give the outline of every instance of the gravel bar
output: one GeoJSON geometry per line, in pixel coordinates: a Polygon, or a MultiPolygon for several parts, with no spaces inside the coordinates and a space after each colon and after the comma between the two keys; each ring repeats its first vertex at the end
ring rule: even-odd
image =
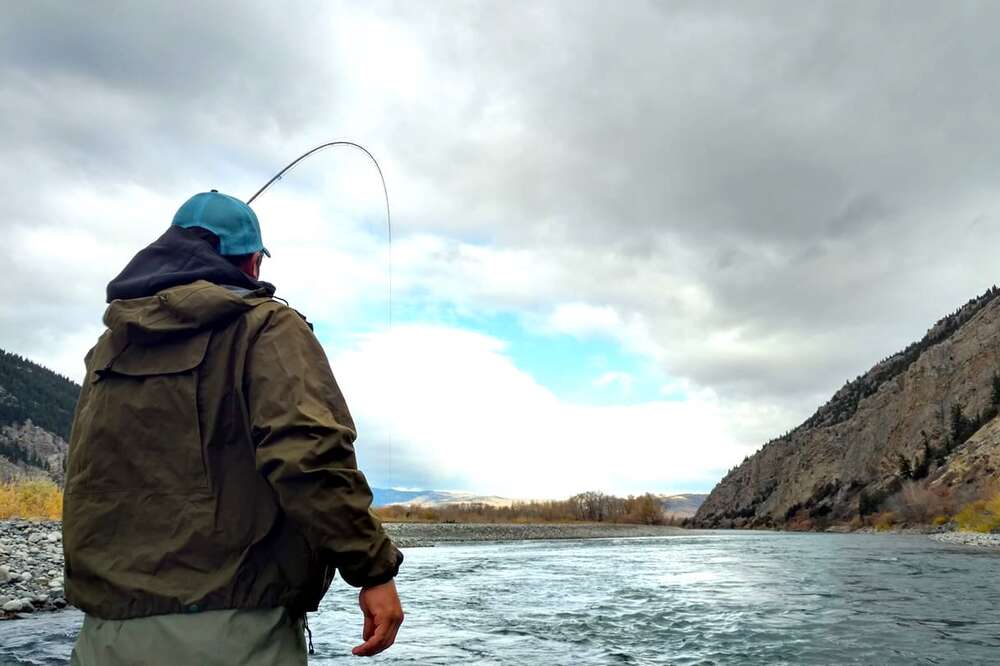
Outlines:
{"type": "Polygon", "coordinates": [[[965,545],[986,548],[1000,548],[1000,534],[970,533],[972,532],[951,532],[933,535],[934,539],[944,543],[950,544],[965,545]]]}
{"type": "Polygon", "coordinates": [[[677,527],[593,523],[547,524],[464,524],[399,522],[395,523],[384,523],[385,528],[397,545],[402,548],[431,546],[449,543],[571,539],[642,537],[677,535],[691,532],[677,527]]]}

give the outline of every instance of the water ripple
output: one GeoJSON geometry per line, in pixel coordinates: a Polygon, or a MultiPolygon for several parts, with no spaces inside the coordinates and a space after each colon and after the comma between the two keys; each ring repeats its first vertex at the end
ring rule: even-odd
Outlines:
{"type": "MultiPolygon", "coordinates": [[[[725,664],[939,664],[986,663],[996,659],[1000,636],[995,600],[1000,594],[999,555],[941,545],[922,537],[721,532],[656,538],[462,545],[410,550],[399,583],[408,617],[395,647],[378,661],[396,664],[675,664],[682,666],[725,664]]],[[[81,616],[74,612],[0,624],[0,664],[65,664],[81,616]]],[[[311,620],[317,651],[312,664],[356,663],[349,651],[361,638],[356,592],[337,583],[311,620]]]]}

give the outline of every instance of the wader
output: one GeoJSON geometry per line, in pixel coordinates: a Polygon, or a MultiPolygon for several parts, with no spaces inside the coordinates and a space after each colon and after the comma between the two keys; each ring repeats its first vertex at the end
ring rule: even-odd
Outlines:
{"type": "Polygon", "coordinates": [[[71,657],[71,666],[177,666],[182,665],[215,666],[230,666],[237,664],[251,666],[298,666],[307,664],[303,617],[292,619],[285,608],[249,610],[216,610],[193,613],[156,615],[125,620],[103,620],[87,614],[71,657]]]}

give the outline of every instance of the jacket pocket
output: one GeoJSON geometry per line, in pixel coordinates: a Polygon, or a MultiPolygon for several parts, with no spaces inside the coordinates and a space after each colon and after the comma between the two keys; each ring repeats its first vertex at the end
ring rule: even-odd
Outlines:
{"type": "Polygon", "coordinates": [[[199,373],[211,336],[211,330],[152,346],[128,345],[120,352],[96,353],[95,358],[109,359],[89,373],[86,404],[82,404],[72,437],[66,492],[76,494],[127,491],[182,493],[210,489],[201,432],[198,399],[199,373]]]}

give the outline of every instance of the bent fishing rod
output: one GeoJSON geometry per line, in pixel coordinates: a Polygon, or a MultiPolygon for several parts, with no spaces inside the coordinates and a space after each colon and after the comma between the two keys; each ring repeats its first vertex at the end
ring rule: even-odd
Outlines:
{"type": "MultiPolygon", "coordinates": [[[[386,181],[379,163],[372,153],[361,144],[348,140],[336,140],[321,144],[307,151],[295,159],[279,171],[245,202],[248,206],[274,183],[282,179],[284,175],[305,159],[327,148],[338,146],[352,147],[361,151],[371,160],[377,170],[382,186],[385,204],[388,242],[388,327],[391,331],[393,320],[393,291],[392,268],[392,234],[391,213],[386,181]]],[[[391,486],[391,452],[392,444],[391,434],[387,436],[387,476],[390,480],[391,486]]]]}

